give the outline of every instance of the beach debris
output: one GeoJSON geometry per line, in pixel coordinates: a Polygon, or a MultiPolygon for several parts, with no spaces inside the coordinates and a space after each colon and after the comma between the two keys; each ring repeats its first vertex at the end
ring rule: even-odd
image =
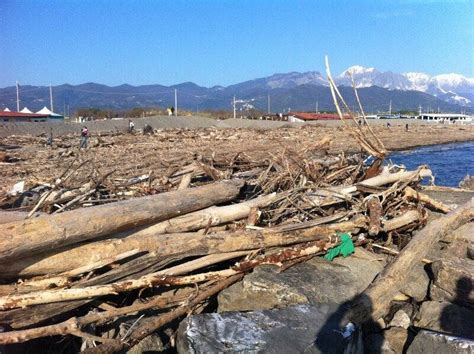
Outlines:
{"type": "MultiPolygon", "coordinates": [[[[313,136],[302,127],[300,132],[307,140],[284,145],[286,130],[277,132],[251,131],[256,142],[261,134],[274,135],[276,143],[269,148],[255,149],[235,143],[243,138],[241,129],[186,129],[157,132],[144,140],[133,134],[112,133],[103,135],[90,147],[111,152],[106,163],[97,162],[90,150],[79,150],[75,136],[60,138],[40,156],[44,166],[30,165],[23,188],[14,196],[2,191],[0,198],[0,321],[3,330],[0,334],[0,345],[19,343],[38,346],[52,336],[55,344],[65,338],[69,352],[110,353],[131,349],[149,336],[159,332],[162,346],[172,350],[184,335],[176,333],[180,320],[199,321],[199,317],[226,305],[216,304],[216,298],[229,294],[229,307],[242,305],[241,288],[255,280],[247,295],[261,298],[259,303],[247,303],[248,307],[288,305],[323,298],[307,294],[326,283],[326,300],[336,301],[346,313],[337,318],[338,325],[327,327],[332,335],[360,340],[361,324],[373,319],[393,342],[405,337],[429,284],[423,280],[422,289],[403,289],[409,275],[424,264],[432,270],[435,277],[430,289],[440,300],[454,302],[460,288],[448,276],[457,272],[465,277],[472,276],[467,263],[457,267],[454,261],[440,260],[427,252],[451,231],[474,218],[473,200],[458,208],[448,206],[420,191],[420,181],[433,177],[428,165],[409,170],[384,161],[388,151],[377,133],[367,122],[354,84],[355,93],[365,124],[359,124],[331,77],[328,63],[328,79],[338,114],[358,147],[351,153],[329,151],[336,142],[333,136],[325,135],[315,142],[313,136]],[[299,270],[312,267],[311,290],[302,286],[305,276],[299,270]],[[257,276],[264,274],[275,288],[267,291],[257,276]],[[427,224],[430,210],[447,214],[427,224]],[[228,142],[230,149],[212,149],[217,140],[228,142]],[[125,152],[118,139],[133,142],[131,150],[125,152]],[[204,141],[210,141],[207,149],[192,150],[204,141]],[[333,258],[340,253],[351,257],[337,257],[330,264],[323,258],[333,258]],[[299,288],[287,297],[284,291],[299,288]],[[270,301],[260,294],[273,294],[270,301]],[[284,277],[285,286],[277,286],[284,277]]],[[[16,144],[44,144],[41,137],[17,137],[16,144]]],[[[321,312],[321,307],[302,307],[296,311],[321,312]]],[[[465,308],[472,300],[457,302],[465,308]]],[[[311,341],[314,346],[314,326],[311,341]]]]}

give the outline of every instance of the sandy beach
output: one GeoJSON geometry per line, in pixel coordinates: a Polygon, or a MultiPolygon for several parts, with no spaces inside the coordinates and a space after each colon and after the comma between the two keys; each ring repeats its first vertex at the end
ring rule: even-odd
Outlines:
{"type": "MultiPolygon", "coordinates": [[[[317,122],[313,124],[295,125],[279,122],[236,120],[217,121],[199,117],[165,117],[151,120],[156,132],[153,136],[143,136],[140,131],[141,127],[152,119],[136,119],[137,133],[133,135],[125,133],[128,120],[87,122],[91,135],[88,150],[79,150],[79,136],[75,131],[82,125],[70,123],[61,123],[54,126],[54,142],[52,148],[46,145],[46,131],[50,130],[48,124],[9,126],[10,133],[6,134],[5,126],[2,131],[5,137],[1,139],[3,145],[17,146],[19,148],[6,150],[7,155],[18,162],[3,163],[0,175],[2,191],[9,190],[14,183],[24,179],[28,187],[38,182],[51,183],[77,158],[99,167],[103,174],[115,170],[116,175],[125,178],[138,176],[152,171],[158,176],[167,174],[167,161],[188,160],[201,156],[247,154],[256,159],[265,159],[282,151],[287,148],[297,149],[306,149],[327,137],[332,141],[327,147],[328,153],[335,154],[357,152],[361,150],[339,121],[317,122]]],[[[402,150],[421,146],[474,140],[474,126],[464,126],[429,124],[410,121],[408,132],[405,127],[406,121],[395,122],[391,121],[391,128],[386,128],[386,121],[370,121],[371,127],[389,151],[402,150]]]]}

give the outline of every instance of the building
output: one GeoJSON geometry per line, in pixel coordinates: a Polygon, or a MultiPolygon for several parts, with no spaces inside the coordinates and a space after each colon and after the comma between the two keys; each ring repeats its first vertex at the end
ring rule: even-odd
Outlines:
{"type": "Polygon", "coordinates": [[[423,121],[432,122],[451,124],[456,122],[457,123],[473,123],[473,117],[465,114],[440,113],[422,113],[416,118],[423,121]]]}
{"type": "MultiPolygon", "coordinates": [[[[318,113],[298,112],[290,112],[286,115],[288,116],[288,121],[292,123],[298,122],[299,123],[322,120],[338,120],[340,119],[338,115],[339,114],[327,113],[318,113]]],[[[344,119],[351,119],[350,115],[344,115],[344,119]]]]}
{"type": "Polygon", "coordinates": [[[1,112],[0,113],[0,122],[44,122],[48,120],[49,116],[50,115],[41,114],[29,113],[13,112],[7,111],[3,111],[1,112]]]}

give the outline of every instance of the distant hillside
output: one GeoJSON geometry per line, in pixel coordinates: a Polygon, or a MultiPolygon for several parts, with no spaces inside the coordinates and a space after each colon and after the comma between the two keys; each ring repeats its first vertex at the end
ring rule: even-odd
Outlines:
{"type": "MultiPolygon", "coordinates": [[[[53,87],[54,107],[55,112],[63,113],[68,110],[72,113],[79,108],[94,108],[119,110],[137,107],[169,107],[174,105],[174,89],[178,91],[178,108],[194,111],[214,109],[232,110],[232,102],[235,94],[238,112],[253,108],[266,111],[270,95],[271,112],[282,112],[288,109],[306,111],[315,110],[317,104],[319,110],[335,110],[325,79],[318,71],[303,73],[276,74],[268,77],[248,81],[226,87],[216,86],[210,88],[202,87],[190,82],[182,83],[174,86],[154,85],[133,86],[126,84],[114,87],[93,83],[87,83],[75,86],[66,84],[53,87]]],[[[392,101],[392,111],[407,110],[418,111],[420,105],[425,109],[458,112],[462,110],[473,112],[471,102],[473,94],[470,86],[472,79],[467,79],[454,74],[437,76],[431,78],[418,73],[401,74],[381,73],[372,68],[365,68],[357,66],[349,68],[355,77],[365,110],[372,113],[389,111],[389,101],[392,101]],[[455,89],[466,91],[463,95],[461,91],[455,93],[455,89]]],[[[49,87],[29,86],[20,86],[20,109],[26,106],[33,112],[49,105],[49,87]]],[[[0,89],[0,108],[16,109],[16,88],[13,86],[0,89]]],[[[353,93],[346,76],[342,74],[336,78],[340,88],[350,107],[356,105],[353,93]]]]}

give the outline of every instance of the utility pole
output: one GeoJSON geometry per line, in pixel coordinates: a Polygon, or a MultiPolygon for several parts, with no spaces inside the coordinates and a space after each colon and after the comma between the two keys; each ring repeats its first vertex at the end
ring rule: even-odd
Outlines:
{"type": "Polygon", "coordinates": [[[315,109],[315,113],[319,113],[319,108],[318,110],[319,102],[318,100],[316,103],[315,109]]]}
{"type": "Polygon", "coordinates": [[[21,111],[19,110],[20,106],[19,93],[19,84],[17,80],[16,83],[16,88],[17,104],[17,112],[21,111]]]}
{"type": "Polygon", "coordinates": [[[390,100],[389,109],[389,115],[393,114],[392,113],[392,100],[390,100]]]}
{"type": "Polygon", "coordinates": [[[174,113],[175,111],[175,117],[177,117],[178,106],[176,105],[178,104],[177,101],[177,89],[175,89],[175,108],[174,113]]]}
{"type": "Polygon", "coordinates": [[[233,101],[233,117],[235,120],[236,116],[236,105],[235,96],[234,94],[233,101]]]}
{"type": "Polygon", "coordinates": [[[50,83],[50,108],[51,112],[55,111],[53,109],[53,100],[52,91],[52,87],[50,83]]]}
{"type": "Polygon", "coordinates": [[[268,107],[267,106],[268,110],[268,114],[270,114],[271,111],[270,106],[270,95],[268,95],[267,105],[268,107]]]}

